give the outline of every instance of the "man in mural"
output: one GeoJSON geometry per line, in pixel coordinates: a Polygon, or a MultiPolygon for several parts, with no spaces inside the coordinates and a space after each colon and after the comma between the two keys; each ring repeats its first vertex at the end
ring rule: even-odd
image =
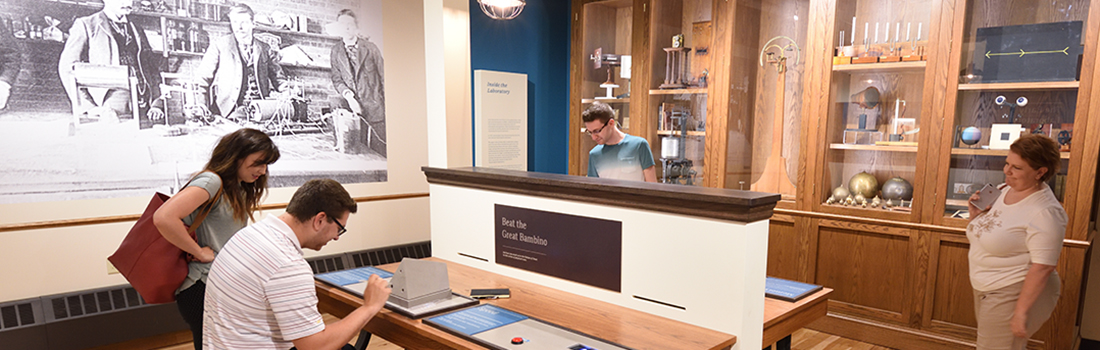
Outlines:
{"type": "Polygon", "coordinates": [[[90,88],[78,90],[76,75],[85,70],[91,74],[107,65],[126,66],[130,76],[137,79],[136,89],[138,102],[139,125],[143,129],[151,127],[154,121],[161,119],[165,116],[159,101],[160,69],[160,56],[153,52],[144,31],[128,19],[133,7],[133,0],[103,0],[104,6],[101,11],[75,20],[69,32],[69,37],[59,58],[59,77],[72,105],[74,118],[86,116],[90,118],[131,115],[131,92],[127,89],[90,88]],[[79,65],[80,61],[91,65],[79,65]]]}
{"type": "Polygon", "coordinates": [[[587,133],[598,144],[589,153],[588,177],[593,177],[652,182],[657,182],[655,164],[648,142],[643,138],[627,134],[620,130],[615,119],[615,111],[608,105],[600,102],[596,102],[582,113],[582,117],[587,133]]]}
{"type": "Polygon", "coordinates": [[[254,23],[254,11],[248,6],[241,3],[230,8],[228,15],[232,34],[211,42],[201,61],[197,70],[197,77],[201,86],[208,88],[212,98],[211,102],[212,112],[237,120],[245,120],[248,116],[248,107],[251,101],[266,99],[276,96],[272,92],[285,91],[288,87],[288,81],[281,67],[276,61],[271,46],[253,37],[254,23]]]}
{"type": "Polygon", "coordinates": [[[370,148],[383,155],[386,155],[386,131],[384,97],[384,77],[382,53],[375,44],[359,34],[358,19],[355,13],[348,9],[338,12],[336,28],[343,40],[333,46],[330,54],[331,68],[330,74],[335,90],[343,97],[334,99],[334,107],[350,110],[364,119],[369,128],[364,128],[370,148]]]}
{"type": "Polygon", "coordinates": [[[10,97],[12,87],[21,69],[22,58],[19,47],[9,30],[0,30],[0,110],[6,109],[8,101],[10,97]]]}

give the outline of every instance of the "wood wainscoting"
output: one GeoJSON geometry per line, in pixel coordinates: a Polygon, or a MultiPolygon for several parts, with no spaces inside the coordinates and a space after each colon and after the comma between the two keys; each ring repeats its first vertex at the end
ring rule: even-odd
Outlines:
{"type": "MultiPolygon", "coordinates": [[[[968,274],[968,244],[963,229],[957,228],[850,217],[777,208],[770,226],[767,275],[822,285],[835,289],[830,301],[828,316],[812,324],[808,328],[886,347],[902,349],[974,349],[976,320],[968,274]]],[[[1054,314],[1030,341],[1028,349],[1071,349],[1073,345],[1086,255],[1088,242],[1066,239],[1057,269],[1062,282],[1062,294],[1054,314]]]]}

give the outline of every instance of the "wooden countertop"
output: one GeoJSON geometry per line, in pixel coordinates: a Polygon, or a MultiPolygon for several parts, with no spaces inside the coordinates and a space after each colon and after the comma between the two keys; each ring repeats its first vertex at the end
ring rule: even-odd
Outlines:
{"type": "Polygon", "coordinates": [[[829,288],[825,288],[796,302],[790,302],[765,297],[764,318],[763,345],[768,346],[802,328],[819,318],[825,316],[827,312],[827,301],[833,290],[829,288]]]}
{"type": "MultiPolygon", "coordinates": [[[[427,260],[447,262],[449,278],[453,292],[468,295],[473,288],[511,288],[512,298],[483,301],[596,337],[637,349],[727,349],[737,341],[735,336],[554,289],[436,258],[426,258],[427,260]]],[[[448,348],[479,349],[483,347],[431,326],[384,309],[365,327],[370,332],[406,348],[448,348]]],[[[360,298],[320,282],[316,283],[321,310],[342,317],[363,303],[360,298]]],[[[388,271],[395,271],[399,263],[377,266],[388,271]]]]}
{"type": "Polygon", "coordinates": [[[779,194],[690,186],[605,179],[557,174],[531,172],[475,167],[447,169],[422,167],[429,183],[488,190],[532,196],[571,200],[592,203],[744,222],[750,222],[769,219],[776,204],[781,199],[779,194]]]}

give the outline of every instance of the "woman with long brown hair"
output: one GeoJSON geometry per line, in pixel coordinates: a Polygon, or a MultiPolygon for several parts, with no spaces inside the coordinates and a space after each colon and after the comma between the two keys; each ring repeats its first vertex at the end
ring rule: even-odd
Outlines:
{"type": "Polygon", "coordinates": [[[188,275],[177,291],[177,305],[183,318],[191,328],[196,349],[201,349],[205,282],[216,253],[226,244],[235,233],[246,226],[258,209],[268,185],[267,166],[280,158],[279,150],[267,134],[255,129],[243,128],[222,137],[215,147],[210,159],[201,172],[197,173],[184,188],[161,206],[154,215],[154,223],[166,240],[193,256],[195,260],[189,264],[188,275]],[[196,238],[192,240],[185,225],[191,225],[208,201],[215,201],[206,217],[195,230],[196,238]]]}

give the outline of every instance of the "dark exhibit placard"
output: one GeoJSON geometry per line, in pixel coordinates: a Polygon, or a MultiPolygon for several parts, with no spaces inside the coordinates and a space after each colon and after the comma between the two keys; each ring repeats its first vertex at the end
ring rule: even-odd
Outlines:
{"type": "Polygon", "coordinates": [[[1079,56],[1083,53],[1082,38],[1083,21],[1071,21],[1008,26],[978,28],[976,32],[973,69],[983,83],[1045,81],[1072,81],[1077,79],[1079,56]]]}
{"type": "Polygon", "coordinates": [[[569,280],[619,292],[621,291],[622,241],[622,222],[521,208],[497,204],[495,208],[495,241],[496,263],[569,280]]]}

